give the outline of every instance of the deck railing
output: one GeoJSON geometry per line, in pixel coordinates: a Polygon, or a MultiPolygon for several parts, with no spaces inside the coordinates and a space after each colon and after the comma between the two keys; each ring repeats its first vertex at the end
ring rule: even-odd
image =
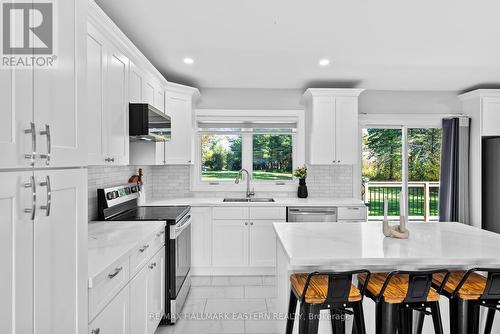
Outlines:
{"type": "MultiPolygon", "coordinates": [[[[439,182],[430,182],[418,181],[418,182],[408,182],[408,196],[409,220],[418,221],[438,221],[439,207],[439,182]]],[[[364,200],[368,207],[368,215],[370,220],[382,220],[383,216],[383,208],[384,198],[387,197],[389,206],[389,220],[395,220],[399,219],[400,203],[399,198],[402,186],[402,182],[381,182],[371,181],[364,183],[364,200]]]]}

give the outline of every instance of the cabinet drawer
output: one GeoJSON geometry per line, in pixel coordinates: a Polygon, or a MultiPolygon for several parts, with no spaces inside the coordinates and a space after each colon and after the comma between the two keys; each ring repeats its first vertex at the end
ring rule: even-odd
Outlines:
{"type": "Polygon", "coordinates": [[[106,271],[98,276],[94,281],[93,287],[89,289],[89,320],[92,320],[119,291],[122,287],[126,285],[129,279],[129,274],[130,270],[129,265],[129,257],[127,256],[114,264],[106,271]]]}
{"type": "Polygon", "coordinates": [[[114,333],[118,334],[129,333],[130,293],[129,288],[125,287],[119,293],[89,325],[88,329],[88,333],[99,333],[101,334],[114,333]]]}
{"type": "Polygon", "coordinates": [[[250,219],[259,220],[285,220],[286,218],[286,209],[283,207],[251,207],[249,211],[249,213],[250,219]]]}
{"type": "Polygon", "coordinates": [[[149,257],[150,257],[157,253],[159,249],[161,249],[165,244],[165,229],[162,229],[162,230],[155,233],[154,237],[151,241],[150,248],[150,253],[149,257]]]}
{"type": "Polygon", "coordinates": [[[352,220],[357,221],[366,221],[367,210],[365,206],[359,206],[355,207],[338,207],[338,221],[352,220]]]}
{"type": "Polygon", "coordinates": [[[154,253],[149,250],[152,249],[153,237],[145,242],[141,243],[141,245],[136,248],[130,256],[130,270],[131,276],[134,276],[147,261],[154,253]]]}
{"type": "Polygon", "coordinates": [[[222,220],[231,220],[235,219],[240,220],[244,220],[248,219],[249,208],[247,207],[215,207],[213,210],[213,219],[222,220]]]}

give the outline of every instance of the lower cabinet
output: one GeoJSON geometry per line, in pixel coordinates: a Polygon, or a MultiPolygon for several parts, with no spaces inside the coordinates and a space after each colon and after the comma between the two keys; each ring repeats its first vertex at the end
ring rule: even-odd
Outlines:
{"type": "Polygon", "coordinates": [[[164,313],[165,277],[165,250],[163,247],[140,271],[130,282],[130,333],[136,333],[153,334],[155,331],[164,313]]]}
{"type": "Polygon", "coordinates": [[[129,288],[127,285],[104,309],[89,325],[89,334],[120,334],[143,333],[147,333],[143,331],[130,331],[129,325],[130,313],[130,299],[129,288]]]}
{"type": "Polygon", "coordinates": [[[248,226],[249,225],[248,221],[234,220],[213,220],[213,265],[217,267],[238,266],[248,266],[248,237],[249,233],[248,226]]]}
{"type": "Polygon", "coordinates": [[[272,266],[276,266],[276,238],[273,226],[273,222],[277,222],[270,220],[255,220],[250,222],[249,233],[249,265],[261,267],[272,266]]]}

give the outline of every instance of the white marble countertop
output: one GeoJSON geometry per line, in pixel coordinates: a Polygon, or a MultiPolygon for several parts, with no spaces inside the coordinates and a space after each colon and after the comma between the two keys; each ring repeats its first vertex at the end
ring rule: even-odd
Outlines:
{"type": "Polygon", "coordinates": [[[494,233],[458,223],[409,223],[410,236],[409,240],[402,240],[384,237],[382,233],[382,222],[366,222],[364,223],[274,223],[274,229],[291,266],[332,266],[353,268],[372,268],[382,267],[386,270],[391,269],[438,267],[468,267],[481,265],[500,266],[500,234],[494,233]]]}
{"type": "Polygon", "coordinates": [[[183,197],[185,198],[175,198],[169,199],[148,201],[145,205],[154,206],[177,205],[188,205],[193,207],[220,206],[276,206],[280,207],[285,206],[355,206],[364,205],[363,201],[359,199],[349,198],[307,198],[307,199],[279,197],[274,198],[276,202],[252,202],[254,203],[246,202],[223,202],[223,198],[183,197]]]}
{"type": "Polygon", "coordinates": [[[165,227],[165,222],[152,221],[150,222],[141,222],[108,221],[104,222],[93,222],[89,223],[88,232],[88,279],[92,280],[120,258],[127,256],[142,242],[165,227]]]}

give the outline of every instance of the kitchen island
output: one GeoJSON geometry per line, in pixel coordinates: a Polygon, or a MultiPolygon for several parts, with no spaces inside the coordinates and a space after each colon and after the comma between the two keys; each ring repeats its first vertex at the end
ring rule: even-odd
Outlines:
{"type": "MultiPolygon", "coordinates": [[[[332,224],[318,223],[275,223],[274,227],[277,237],[277,311],[287,313],[290,284],[289,275],[294,272],[335,271],[367,269],[373,272],[381,271],[431,269],[429,268],[466,269],[478,266],[487,267],[500,267],[500,235],[462,224],[449,222],[435,223],[409,223],[410,238],[406,240],[387,238],[382,235],[382,223],[374,222],[366,223],[336,223],[332,224]]],[[[367,333],[374,333],[374,303],[366,297],[364,302],[367,333]]],[[[448,314],[448,300],[443,297],[440,302],[445,333],[449,333],[448,314]]],[[[331,333],[329,322],[321,320],[319,333],[331,333]]],[[[430,319],[426,319],[423,333],[433,333],[430,319]]]]}

